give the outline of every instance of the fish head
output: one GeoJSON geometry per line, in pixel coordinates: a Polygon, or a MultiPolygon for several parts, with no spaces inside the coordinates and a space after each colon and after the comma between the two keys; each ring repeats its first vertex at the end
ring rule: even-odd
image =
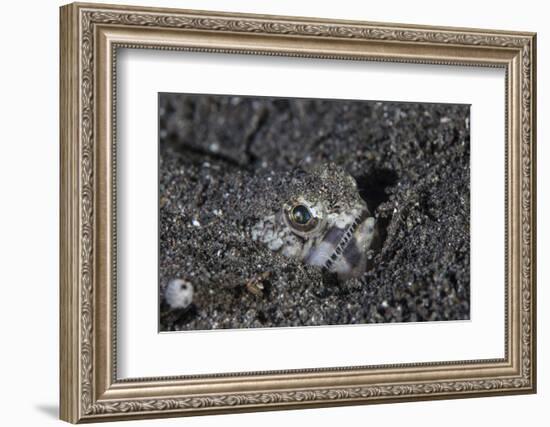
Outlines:
{"type": "Polygon", "coordinates": [[[366,203],[360,196],[355,179],[341,168],[333,164],[315,166],[307,171],[296,171],[285,184],[275,212],[259,220],[252,228],[252,238],[265,244],[271,250],[287,257],[296,258],[306,264],[320,267],[337,274],[339,279],[346,280],[352,277],[360,277],[366,269],[367,253],[375,234],[375,222],[369,211],[366,203]]]}

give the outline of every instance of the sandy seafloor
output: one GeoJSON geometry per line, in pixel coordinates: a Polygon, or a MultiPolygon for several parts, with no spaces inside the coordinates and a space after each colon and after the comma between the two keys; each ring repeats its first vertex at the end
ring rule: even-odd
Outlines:
{"type": "Polygon", "coordinates": [[[159,229],[160,236],[159,257],[160,331],[230,328],[271,327],[453,320],[469,319],[470,307],[470,156],[469,105],[280,99],[170,94],[160,94],[159,229]],[[345,168],[357,181],[360,192],[377,221],[382,242],[363,283],[354,280],[339,284],[333,276],[293,259],[276,256],[261,244],[252,241],[246,231],[251,224],[271,209],[279,191],[278,178],[300,165],[333,162],[345,168]],[[194,285],[193,305],[184,310],[171,310],[163,300],[165,287],[171,278],[186,278],[194,285]],[[270,271],[263,297],[247,292],[246,281],[265,271],[270,271]]]}

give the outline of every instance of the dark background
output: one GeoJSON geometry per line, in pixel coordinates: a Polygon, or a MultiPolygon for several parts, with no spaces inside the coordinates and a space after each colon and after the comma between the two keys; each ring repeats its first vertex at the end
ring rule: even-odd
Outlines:
{"type": "Polygon", "coordinates": [[[170,310],[161,303],[160,330],[174,330],[448,320],[469,319],[470,243],[469,105],[290,99],[203,95],[159,94],[160,169],[159,173],[160,237],[160,301],[169,279],[176,277],[188,278],[195,287],[194,305],[188,310],[170,310]],[[246,233],[247,217],[273,190],[270,178],[301,165],[329,162],[340,165],[356,178],[362,196],[375,216],[381,232],[382,244],[373,266],[366,274],[367,283],[338,284],[315,269],[290,260],[281,263],[268,251],[250,241],[246,233]],[[273,272],[262,298],[248,293],[243,283],[267,268],[273,272]]]}

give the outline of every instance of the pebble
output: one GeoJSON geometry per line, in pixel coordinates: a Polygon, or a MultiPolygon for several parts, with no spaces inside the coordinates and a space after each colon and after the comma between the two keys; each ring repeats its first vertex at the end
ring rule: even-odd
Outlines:
{"type": "Polygon", "coordinates": [[[188,307],[193,302],[193,298],[194,290],[193,285],[189,282],[185,280],[181,279],[174,279],[170,281],[165,290],[164,296],[167,304],[173,309],[184,309],[188,307]]]}

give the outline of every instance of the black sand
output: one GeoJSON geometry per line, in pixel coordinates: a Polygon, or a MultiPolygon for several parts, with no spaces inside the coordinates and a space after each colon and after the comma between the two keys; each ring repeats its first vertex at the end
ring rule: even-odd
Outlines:
{"type": "Polygon", "coordinates": [[[273,99],[160,94],[160,300],[168,280],[177,277],[189,279],[195,287],[194,304],[187,310],[169,310],[165,303],[161,304],[160,330],[298,326],[359,323],[460,320],[469,318],[470,279],[470,236],[469,107],[464,105],[273,99]],[[280,177],[300,164],[313,164],[333,162],[343,167],[356,178],[362,196],[375,216],[381,230],[382,244],[367,275],[366,285],[354,280],[340,285],[333,277],[291,259],[278,257],[261,245],[251,241],[245,230],[256,217],[270,210],[280,177]],[[268,270],[264,296],[257,296],[247,290],[245,282],[268,270]]]}

